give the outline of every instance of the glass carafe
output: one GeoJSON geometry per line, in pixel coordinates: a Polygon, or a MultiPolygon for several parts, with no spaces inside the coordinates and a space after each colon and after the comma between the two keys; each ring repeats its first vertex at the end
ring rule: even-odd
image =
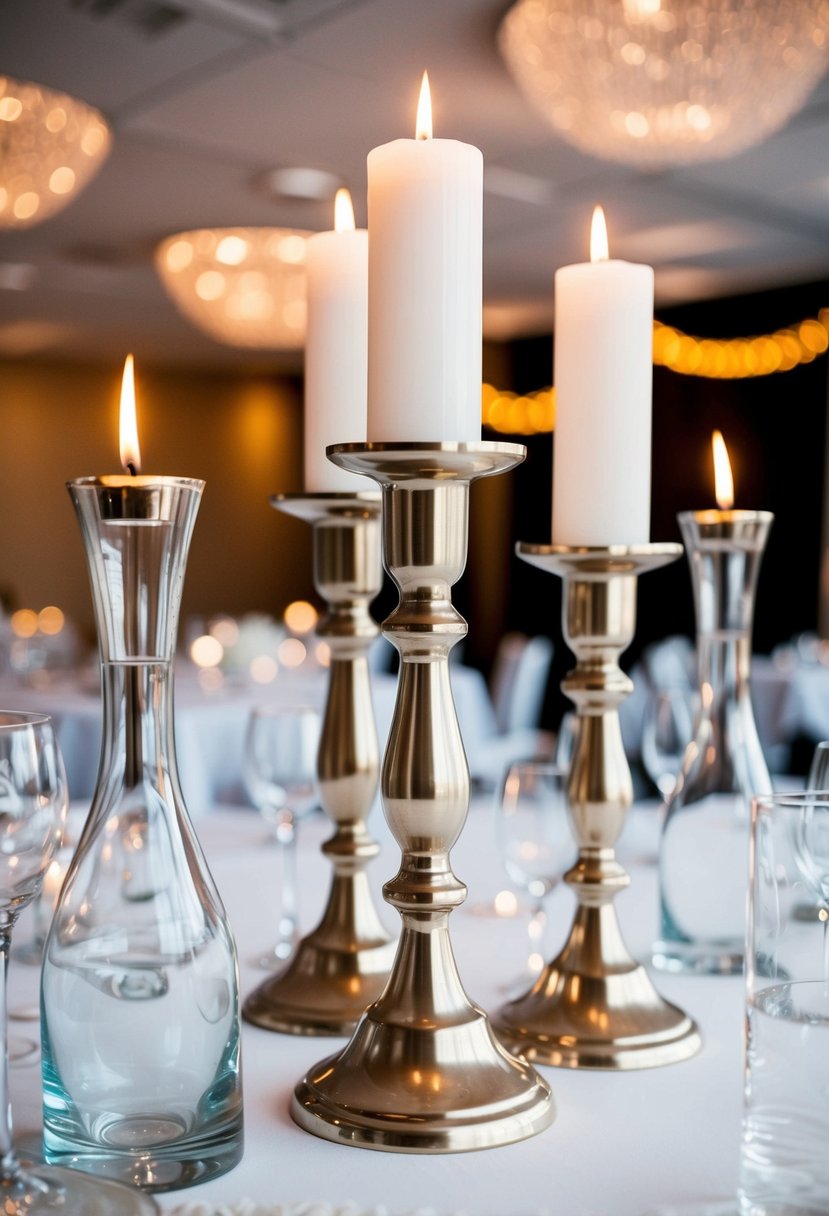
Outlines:
{"type": "Polygon", "coordinates": [[[757,733],[750,696],[751,641],[755,590],[762,555],[773,516],[769,512],[739,511],[682,512],[678,518],[691,569],[697,624],[699,702],[692,740],[686,750],[677,783],[666,804],[660,847],[660,939],[654,946],[653,963],[672,971],[729,974],[742,971],[748,874],[747,861],[752,795],[771,793],[771,781],[757,733]]]}
{"type": "Polygon", "coordinates": [[[220,901],[187,814],[178,779],[173,729],[173,658],[185,563],[203,485],[196,480],[140,477],[84,479],[68,486],[82,528],[98,628],[103,700],[103,738],[97,786],[85,827],[61,894],[44,952],[42,1002],[45,1154],[50,1162],[65,1162],[158,1191],[205,1181],[235,1165],[242,1153],[239,996],[235,948],[220,901]]]}

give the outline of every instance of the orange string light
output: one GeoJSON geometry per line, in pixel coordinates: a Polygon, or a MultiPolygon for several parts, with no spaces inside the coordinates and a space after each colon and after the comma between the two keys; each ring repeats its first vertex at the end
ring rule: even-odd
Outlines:
{"type": "MultiPolygon", "coordinates": [[[[654,320],[653,362],[679,374],[720,379],[752,378],[786,371],[811,362],[829,350],[829,307],[795,325],[767,334],[744,338],[726,339],[699,338],[675,328],[654,320]]],[[[482,421],[484,426],[499,433],[528,435],[553,431],[555,423],[555,388],[547,387],[523,396],[484,383],[482,390],[482,421]]]]}

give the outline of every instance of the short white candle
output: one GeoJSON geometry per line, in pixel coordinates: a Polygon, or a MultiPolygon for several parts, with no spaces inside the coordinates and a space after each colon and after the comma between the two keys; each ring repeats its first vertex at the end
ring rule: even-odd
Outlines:
{"type": "Polygon", "coordinates": [[[369,310],[368,437],[369,441],[481,441],[482,195],[483,164],[481,150],[458,141],[432,138],[427,78],[424,73],[416,139],[400,139],[371,150],[368,157],[369,310]]]}
{"type": "Polygon", "coordinates": [[[552,538],[554,544],[597,546],[646,543],[650,536],[652,349],[654,275],[651,267],[608,259],[606,230],[600,207],[596,210],[591,238],[591,262],[563,267],[555,274],[555,360],[556,420],[554,438],[552,538]]]}
{"type": "Polygon", "coordinates": [[[306,245],[307,302],[308,312],[305,358],[304,483],[306,492],[350,492],[377,487],[371,480],[336,467],[325,457],[328,444],[366,441],[367,367],[368,238],[366,230],[355,230],[353,210],[348,190],[339,190],[335,203],[335,229],[309,237],[306,245]]]}

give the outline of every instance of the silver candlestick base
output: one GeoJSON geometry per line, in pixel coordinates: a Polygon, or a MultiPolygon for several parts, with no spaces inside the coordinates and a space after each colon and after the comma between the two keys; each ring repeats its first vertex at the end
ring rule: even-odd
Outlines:
{"type": "Polygon", "coordinates": [[[476,1149],[509,1143],[537,1133],[552,1122],[555,1112],[549,1086],[526,1061],[512,1057],[494,1036],[485,1013],[468,999],[459,978],[449,938],[448,915],[466,898],[466,887],[453,875],[448,854],[462,831],[469,802],[469,774],[452,697],[449,674],[449,650],[466,634],[466,625],[451,603],[451,588],[465,567],[469,484],[474,478],[504,471],[523,459],[525,449],[512,443],[341,444],[327,451],[336,464],[374,478],[383,488],[384,557],[401,599],[382,629],[401,656],[397,701],[383,765],[381,787],[387,821],[403,853],[399,872],[383,889],[404,922],[397,954],[383,995],[366,1011],[346,1049],[316,1065],[296,1087],[291,1113],[302,1128],[327,1139],[360,1147],[400,1152],[432,1153],[476,1149]]]}
{"type": "Polygon", "coordinates": [[[295,956],[283,970],[263,982],[244,1002],[243,1014],[246,1020],[270,1030],[306,1035],[348,1035],[365,1009],[382,991],[394,954],[394,943],[378,919],[365,868],[380,851],[365,822],[378,787],[379,751],[372,705],[367,654],[379,631],[367,608],[381,588],[380,529],[380,494],[373,492],[278,495],[271,500],[276,509],[308,521],[313,527],[314,585],[329,607],[316,632],[331,648],[330,679],[318,754],[318,773],[321,803],[337,829],[322,848],[335,870],[324,915],[316,928],[299,943],[295,956]]]}
{"type": "Polygon", "coordinates": [[[658,995],[644,967],[629,956],[619,928],[612,900],[631,881],[613,853],[633,797],[631,777],[621,737],[617,705],[632,691],[632,683],[617,663],[635,633],[637,576],[676,559],[683,551],[679,544],[656,544],[596,548],[519,544],[517,551],[527,562],[564,578],[563,632],[578,662],[561,686],[577,707],[577,732],[568,785],[571,821],[579,848],[578,861],[565,877],[579,901],[570,937],[560,954],[546,967],[528,993],[502,1007],[492,1021],[509,1047],[538,1062],[573,1068],[637,1069],[680,1061],[698,1052],[702,1042],[693,1019],[658,995]]]}

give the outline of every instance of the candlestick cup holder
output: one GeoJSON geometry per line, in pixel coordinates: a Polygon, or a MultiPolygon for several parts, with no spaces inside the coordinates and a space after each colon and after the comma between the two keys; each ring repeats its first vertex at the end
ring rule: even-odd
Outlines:
{"type": "Polygon", "coordinates": [[[676,559],[683,550],[676,543],[600,548],[520,544],[516,551],[526,562],[564,578],[563,623],[564,638],[577,657],[576,668],[565,677],[561,688],[577,706],[576,734],[568,784],[569,815],[578,846],[578,861],[564,877],[576,896],[577,908],[571,932],[561,952],[547,965],[527,993],[504,1005],[493,1018],[496,1029],[510,1048],[537,1062],[572,1068],[636,1069],[676,1062],[695,1054],[702,1042],[693,1019],[658,995],[644,967],[631,957],[623,941],[613,903],[617,894],[631,881],[613,852],[633,797],[631,776],[621,737],[618,705],[633,689],[632,681],[619,669],[618,660],[635,635],[637,576],[676,559]]]}
{"type": "Polygon", "coordinates": [[[275,508],[312,524],[315,587],[329,607],[316,632],[331,649],[330,677],[318,755],[318,778],[322,806],[335,825],[335,834],[321,847],[335,870],[326,907],[319,925],[299,943],[295,956],[280,973],[268,978],[244,1001],[244,1018],[267,1029],[304,1035],[349,1034],[368,1004],[380,996],[393,958],[394,944],[380,921],[371,895],[366,868],[379,851],[365,824],[379,781],[379,749],[372,705],[367,654],[379,631],[367,608],[381,588],[380,493],[371,492],[279,495],[270,500],[275,508]]]}
{"type": "Polygon", "coordinates": [[[173,723],[173,660],[185,562],[204,483],[185,479],[138,477],[87,478],[68,484],[86,549],[98,632],[103,700],[102,751],[93,803],[60,895],[44,950],[42,993],[45,1158],[159,1192],[202,1182],[231,1169],[243,1153],[238,978],[235,949],[224,911],[186,811],[178,779],[173,723]]]}
{"type": "Polygon", "coordinates": [[[305,1129],[324,1138],[355,1146],[401,1152],[432,1153],[483,1148],[520,1140],[548,1126],[555,1114],[550,1088],[527,1062],[511,1056],[495,1037],[484,1012],[469,1000],[461,984],[449,939],[449,915],[466,898],[466,889],[452,872],[448,853],[461,833],[469,802],[469,773],[452,697],[449,672],[449,651],[466,634],[466,624],[451,603],[451,588],[465,567],[469,484],[474,478],[505,471],[524,457],[520,445],[495,443],[373,444],[329,447],[328,456],[341,467],[373,477],[383,489],[384,561],[400,592],[400,603],[382,627],[401,659],[396,705],[382,768],[381,788],[386,818],[403,854],[398,874],[384,886],[384,897],[402,916],[401,937],[386,988],[362,1017],[347,1047],[313,1067],[295,1088],[291,1115],[305,1129]]]}

